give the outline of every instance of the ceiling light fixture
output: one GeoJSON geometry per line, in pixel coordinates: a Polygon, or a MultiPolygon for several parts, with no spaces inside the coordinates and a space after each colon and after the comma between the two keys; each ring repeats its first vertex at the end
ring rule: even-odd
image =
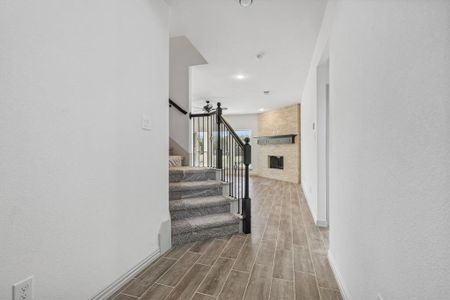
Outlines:
{"type": "Polygon", "coordinates": [[[251,4],[252,6],[253,0],[239,0],[239,4],[244,7],[249,7],[251,4]]]}
{"type": "Polygon", "coordinates": [[[256,59],[258,60],[262,60],[264,58],[265,54],[266,53],[262,51],[258,53],[257,52],[256,59]]]}
{"type": "Polygon", "coordinates": [[[243,80],[247,78],[247,75],[243,74],[238,74],[234,76],[234,78],[239,80],[243,80]]]}
{"type": "Polygon", "coordinates": [[[260,108],[259,110],[260,112],[264,112],[265,109],[264,108],[260,108]]]}

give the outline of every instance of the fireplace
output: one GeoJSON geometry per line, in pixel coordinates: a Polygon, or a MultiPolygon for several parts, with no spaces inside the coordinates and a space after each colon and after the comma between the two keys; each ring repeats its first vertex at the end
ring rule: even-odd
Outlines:
{"type": "Polygon", "coordinates": [[[269,156],[269,168],[276,169],[284,169],[284,161],[283,156],[269,156]]]}

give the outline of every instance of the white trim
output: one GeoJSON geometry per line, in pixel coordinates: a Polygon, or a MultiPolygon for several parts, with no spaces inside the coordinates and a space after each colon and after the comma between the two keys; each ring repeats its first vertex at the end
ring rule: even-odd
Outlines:
{"type": "Polygon", "coordinates": [[[316,223],[316,225],[320,227],[325,227],[326,229],[329,225],[327,221],[319,220],[317,220],[316,223]]]}
{"type": "Polygon", "coordinates": [[[328,252],[328,260],[335,277],[340,291],[343,299],[346,300],[351,300],[350,295],[346,289],[345,288],[343,282],[342,277],[336,266],[334,258],[334,257],[329,249],[328,252]]]}
{"type": "Polygon", "coordinates": [[[127,272],[108,286],[98,293],[98,294],[91,298],[91,300],[102,300],[107,299],[113,295],[117,291],[122,287],[131,279],[137,274],[143,270],[153,262],[160,256],[160,250],[159,248],[154,251],[147,257],[127,272]]]}
{"type": "Polygon", "coordinates": [[[308,208],[313,218],[314,223],[318,224],[317,223],[317,213],[315,212],[311,209],[310,200],[309,195],[310,197],[308,190],[304,188],[303,183],[300,183],[300,185],[302,189],[308,208]]]}

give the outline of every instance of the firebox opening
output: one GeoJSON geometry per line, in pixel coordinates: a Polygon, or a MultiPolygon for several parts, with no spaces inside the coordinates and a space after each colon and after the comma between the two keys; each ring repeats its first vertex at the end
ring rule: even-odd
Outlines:
{"type": "Polygon", "coordinates": [[[283,156],[269,156],[269,168],[276,169],[284,169],[284,160],[283,156]]]}

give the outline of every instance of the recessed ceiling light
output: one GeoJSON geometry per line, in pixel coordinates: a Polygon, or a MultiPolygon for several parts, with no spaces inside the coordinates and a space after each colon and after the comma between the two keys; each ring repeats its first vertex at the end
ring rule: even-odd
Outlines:
{"type": "Polygon", "coordinates": [[[253,2],[253,0],[239,0],[239,4],[244,7],[246,7],[250,6],[253,2]]]}
{"type": "Polygon", "coordinates": [[[260,108],[259,111],[262,112],[266,110],[264,108],[260,108]]]}
{"type": "Polygon", "coordinates": [[[238,74],[234,76],[234,78],[239,80],[243,80],[247,78],[247,75],[243,74],[238,74]]]}

